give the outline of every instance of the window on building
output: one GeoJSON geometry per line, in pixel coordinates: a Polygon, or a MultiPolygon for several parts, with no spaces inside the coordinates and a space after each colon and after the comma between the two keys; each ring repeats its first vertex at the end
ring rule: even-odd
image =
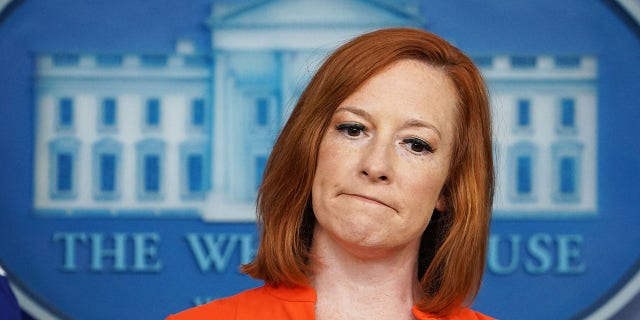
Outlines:
{"type": "Polygon", "coordinates": [[[145,123],[147,128],[155,128],[160,126],[161,119],[161,115],[160,100],[157,98],[149,98],[146,102],[145,123]]]}
{"type": "Polygon", "coordinates": [[[104,192],[111,192],[115,191],[116,169],[116,154],[110,154],[106,153],[101,155],[100,156],[99,164],[100,168],[100,190],[104,192]]]}
{"type": "Polygon", "coordinates": [[[489,68],[493,66],[493,57],[491,56],[473,56],[472,59],[477,66],[481,68],[489,68]]]}
{"type": "Polygon", "coordinates": [[[190,193],[203,191],[203,156],[200,154],[190,154],[187,159],[188,183],[188,189],[190,193]]]}
{"type": "Polygon", "coordinates": [[[183,142],[180,147],[181,175],[181,194],[183,199],[188,200],[204,200],[205,192],[208,188],[208,174],[209,170],[207,156],[208,155],[206,142],[198,140],[183,142]]]}
{"type": "Polygon", "coordinates": [[[137,175],[138,195],[140,200],[161,200],[164,196],[164,161],[165,143],[158,139],[147,139],[137,144],[137,175]]]}
{"type": "Polygon", "coordinates": [[[144,156],[143,175],[144,173],[143,186],[143,191],[146,193],[159,193],[160,189],[160,156],[157,154],[147,154],[144,156]]]}
{"type": "Polygon", "coordinates": [[[576,128],[576,116],[575,99],[571,98],[562,98],[560,102],[559,111],[558,127],[559,131],[565,133],[570,132],[574,132],[576,128]]]}
{"type": "Polygon", "coordinates": [[[259,98],[255,100],[256,114],[256,124],[259,126],[265,126],[269,124],[269,100],[266,98],[259,98]]]}
{"type": "Polygon", "coordinates": [[[113,98],[105,98],[102,102],[102,106],[100,116],[100,127],[103,129],[112,129],[116,127],[117,123],[117,101],[113,98]]]}
{"type": "Polygon", "coordinates": [[[552,145],[552,153],[554,169],[554,178],[553,199],[557,202],[579,202],[581,198],[580,194],[581,168],[581,161],[583,149],[583,145],[576,142],[560,142],[552,145]]]}
{"type": "Polygon", "coordinates": [[[57,175],[56,180],[57,182],[56,187],[57,191],[62,192],[69,192],[72,190],[73,172],[73,154],[66,152],[62,152],[57,155],[57,175]]]}
{"type": "Polygon", "coordinates": [[[576,189],[575,181],[576,167],[576,162],[575,158],[571,157],[561,157],[559,165],[559,190],[561,194],[574,194],[576,189]]]}
{"type": "Polygon", "coordinates": [[[117,67],[122,65],[123,61],[123,57],[122,55],[112,54],[99,54],[96,58],[96,62],[99,67],[117,67]]]}
{"type": "Polygon", "coordinates": [[[122,145],[115,140],[108,138],[96,142],[93,147],[93,192],[95,200],[114,200],[119,198],[120,192],[120,178],[121,180],[120,168],[122,145]]]}
{"type": "Polygon", "coordinates": [[[192,100],[191,113],[191,125],[194,127],[199,128],[204,126],[205,124],[205,103],[204,99],[200,98],[199,98],[192,100]]]}
{"type": "Polygon", "coordinates": [[[509,150],[509,164],[508,175],[510,182],[510,195],[511,201],[518,202],[527,202],[534,201],[536,196],[535,188],[536,170],[536,158],[537,154],[535,145],[530,142],[522,142],[512,146],[509,150]]]}
{"type": "Polygon", "coordinates": [[[511,66],[515,68],[521,68],[526,69],[533,68],[535,67],[537,62],[537,58],[534,56],[511,56],[510,59],[511,66]]]}
{"type": "Polygon", "coordinates": [[[519,99],[517,105],[517,128],[529,128],[531,124],[531,101],[528,99],[519,99]]]}
{"type": "Polygon", "coordinates": [[[59,99],[58,104],[57,126],[58,130],[65,130],[72,129],[74,124],[74,106],[73,99],[69,97],[64,97],[59,99]]]}
{"type": "Polygon", "coordinates": [[[68,199],[76,197],[77,155],[80,143],[77,139],[65,137],[53,141],[49,144],[50,160],[50,195],[52,199],[68,199]]]}
{"type": "Polygon", "coordinates": [[[532,191],[532,160],[530,156],[518,156],[516,165],[517,175],[516,180],[517,190],[518,194],[530,194],[532,191]]]}
{"type": "Polygon", "coordinates": [[[555,57],[554,58],[554,62],[555,66],[562,68],[579,68],[581,65],[581,58],[578,56],[557,56],[555,57]]]}
{"type": "Polygon", "coordinates": [[[52,61],[55,66],[62,67],[66,67],[77,66],[79,63],[80,58],[79,55],[75,54],[63,53],[59,53],[61,54],[54,54],[52,57],[52,61]]]}
{"type": "Polygon", "coordinates": [[[141,65],[145,67],[150,67],[154,68],[159,67],[163,67],[167,65],[168,58],[166,55],[160,54],[145,54],[140,56],[141,65]]]}
{"type": "Polygon", "coordinates": [[[258,190],[260,185],[261,184],[268,157],[263,155],[262,155],[255,157],[255,172],[256,176],[255,181],[255,190],[258,190]]]}

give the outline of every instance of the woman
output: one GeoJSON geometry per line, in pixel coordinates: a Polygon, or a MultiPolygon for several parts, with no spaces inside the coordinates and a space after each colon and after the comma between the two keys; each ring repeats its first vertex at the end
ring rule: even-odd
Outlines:
{"type": "Polygon", "coordinates": [[[246,273],[265,282],[265,286],[185,311],[169,319],[257,319],[489,319],[466,308],[478,291],[483,271],[493,193],[493,171],[489,106],[486,88],[479,71],[468,57],[439,37],[421,30],[398,28],[381,30],[363,35],[343,45],[326,60],[303,93],[275,145],[267,165],[258,198],[258,213],[262,228],[261,241],[255,260],[241,269],[246,273]]]}

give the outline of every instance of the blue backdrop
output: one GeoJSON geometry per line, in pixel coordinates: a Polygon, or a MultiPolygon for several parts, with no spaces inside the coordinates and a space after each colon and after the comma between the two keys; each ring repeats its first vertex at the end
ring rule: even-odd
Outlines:
{"type": "MultiPolygon", "coordinates": [[[[62,0],[58,1],[13,1],[0,14],[0,229],[0,263],[24,296],[56,316],[83,319],[156,318],[260,284],[240,274],[236,266],[252,257],[257,240],[250,206],[268,149],[292,102],[320,57],[342,39],[367,28],[401,24],[423,28],[439,34],[476,58],[490,83],[503,136],[497,136],[501,189],[492,228],[492,248],[484,284],[473,308],[501,319],[562,319],[588,316],[609,300],[638,272],[640,161],[640,143],[637,137],[640,54],[639,27],[615,2],[578,0],[521,2],[492,0],[479,2],[425,1],[413,2],[325,1],[327,6],[342,6],[330,22],[324,23],[322,2],[274,1],[84,1],[62,0]],[[537,151],[512,154],[507,142],[521,135],[537,151]],[[565,139],[565,120],[554,120],[555,108],[565,115],[575,113],[576,132],[565,139]],[[552,150],[556,141],[575,143],[581,152],[562,147],[558,157],[552,150]],[[314,40],[305,45],[297,31],[324,42],[321,48],[313,49],[314,40]],[[539,132],[549,122],[559,140],[539,132]],[[511,116],[524,131],[510,131],[511,116]],[[560,159],[557,173],[553,164],[543,164],[546,159],[560,159]],[[521,165],[511,174],[510,158],[521,165]],[[250,119],[249,132],[240,132],[247,125],[240,119],[250,119]],[[562,178],[566,168],[580,168],[562,178]],[[556,106],[549,96],[566,102],[556,106]]],[[[619,317],[637,317],[632,309],[619,317]]]]}

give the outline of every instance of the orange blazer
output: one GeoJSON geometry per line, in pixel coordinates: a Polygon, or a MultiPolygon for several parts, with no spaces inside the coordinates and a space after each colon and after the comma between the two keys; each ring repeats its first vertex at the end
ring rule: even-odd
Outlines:
{"type": "MultiPolygon", "coordinates": [[[[230,297],[210,302],[170,316],[165,320],[197,320],[201,319],[240,320],[271,319],[276,320],[296,320],[315,319],[315,313],[316,291],[311,287],[273,287],[267,285],[246,291],[230,297]]],[[[422,312],[414,306],[412,312],[418,320],[491,320],[492,318],[463,307],[453,314],[444,318],[435,316],[422,312]]]]}

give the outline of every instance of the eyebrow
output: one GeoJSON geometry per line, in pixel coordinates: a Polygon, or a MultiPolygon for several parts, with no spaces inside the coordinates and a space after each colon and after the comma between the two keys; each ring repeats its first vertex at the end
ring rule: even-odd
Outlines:
{"type": "MultiPolygon", "coordinates": [[[[440,137],[442,136],[440,132],[435,125],[425,121],[416,119],[410,119],[403,124],[402,128],[416,127],[420,127],[432,130],[440,137]]],[[[367,120],[368,121],[372,121],[372,116],[366,111],[362,109],[355,107],[345,106],[347,107],[341,107],[336,110],[335,113],[341,112],[346,111],[344,112],[349,112],[357,115],[367,120]]]]}
{"type": "Polygon", "coordinates": [[[439,130],[432,124],[428,122],[420,120],[414,119],[412,119],[404,123],[403,127],[421,127],[433,130],[437,135],[439,137],[441,137],[441,134],[439,130]]]}

